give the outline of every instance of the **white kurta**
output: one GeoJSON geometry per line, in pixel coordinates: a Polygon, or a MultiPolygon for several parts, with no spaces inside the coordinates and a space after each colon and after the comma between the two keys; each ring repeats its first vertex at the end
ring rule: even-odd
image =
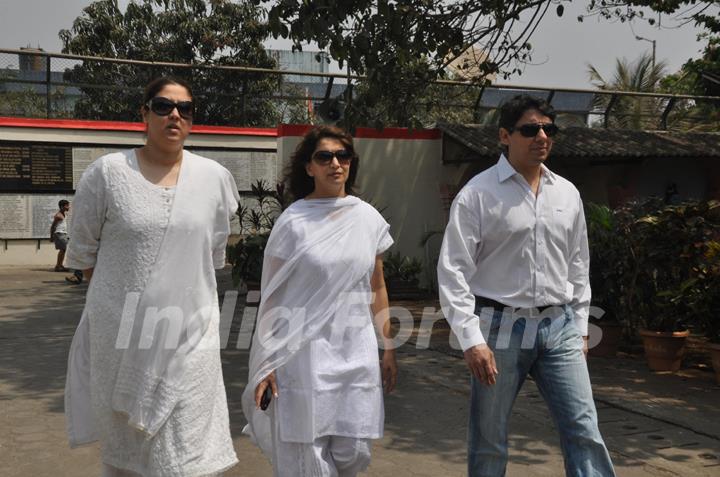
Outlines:
{"type": "MultiPolygon", "coordinates": [[[[226,395],[223,383],[219,349],[199,350],[188,355],[184,368],[182,393],[159,430],[151,437],[129,425],[128,416],[113,410],[112,400],[123,352],[116,345],[124,303],[129,292],[142,293],[158,256],[171,215],[176,190],[151,184],[140,174],[134,150],[106,155],[94,162],[84,174],[74,199],[73,244],[68,248],[67,262],[70,267],[79,269],[94,268],[81,323],[72,344],[66,389],[66,410],[71,444],[79,445],[99,439],[102,445],[102,458],[105,463],[146,476],[201,476],[226,470],[237,462],[230,435],[226,395]],[[84,400],[91,403],[86,415],[81,412],[84,400]]],[[[217,201],[217,216],[207,219],[214,241],[212,249],[198,252],[207,255],[208,270],[197,270],[205,276],[214,275],[213,264],[217,268],[224,266],[225,251],[230,219],[237,205],[237,189],[229,172],[214,162],[186,152],[184,161],[190,160],[217,178],[216,184],[206,184],[217,201]]],[[[173,277],[168,275],[163,283],[171,290],[176,284],[173,277]]],[[[219,333],[216,322],[207,332],[214,336],[219,333]]],[[[180,262],[187,258],[181,255],[174,258],[180,262]]]]}
{"type": "MultiPolygon", "coordinates": [[[[266,364],[283,355],[276,370],[280,396],[274,406],[281,441],[311,443],[319,437],[332,435],[359,438],[378,438],[382,436],[384,415],[377,339],[373,325],[371,308],[367,299],[371,294],[370,280],[374,269],[375,257],[389,248],[393,242],[388,232],[389,225],[372,206],[354,197],[340,199],[299,200],[286,210],[276,224],[266,250],[262,294],[258,326],[260,334],[269,313],[265,306],[304,307],[305,311],[291,319],[301,320],[303,325],[288,343],[266,345],[263,352],[262,338],[254,341],[252,350],[249,389],[253,389],[266,364]],[[284,264],[268,278],[273,261],[284,264]],[[286,269],[289,276],[281,276],[286,269]]],[[[250,425],[246,429],[269,456],[262,415],[249,416],[250,425]]],[[[243,402],[245,413],[253,412],[247,398],[251,393],[247,390],[243,402]]]]}

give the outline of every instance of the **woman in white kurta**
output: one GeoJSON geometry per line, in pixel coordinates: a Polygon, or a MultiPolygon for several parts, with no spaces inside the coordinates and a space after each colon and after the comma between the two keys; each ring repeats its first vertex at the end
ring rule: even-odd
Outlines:
{"type": "Polygon", "coordinates": [[[249,423],[245,430],[272,460],[275,475],[279,477],[353,476],[368,467],[370,459],[370,440],[380,438],[383,431],[383,385],[388,393],[394,388],[397,372],[395,354],[389,335],[388,302],[383,276],[381,254],[392,244],[388,224],[374,208],[351,194],[358,167],[351,136],[335,127],[318,127],[307,133],[293,156],[288,180],[290,192],[296,200],[277,220],[265,250],[258,322],[251,351],[249,381],[243,397],[243,410],[249,423]],[[266,411],[260,409],[261,397],[269,386],[275,397],[266,411]],[[382,332],[383,354],[380,363],[373,321],[382,332]]]}
{"type": "Polygon", "coordinates": [[[215,162],[182,150],[192,124],[192,96],[189,86],[180,80],[161,78],[147,85],[142,113],[147,129],[146,146],[101,157],[89,166],[78,185],[74,201],[73,240],[68,249],[67,260],[70,267],[84,270],[90,281],[84,311],[71,347],[66,388],[66,413],[70,442],[73,447],[100,440],[104,476],[163,476],[182,477],[216,475],[237,463],[230,434],[228,412],[219,351],[219,314],[214,268],[223,268],[231,217],[237,209],[238,191],[231,174],[215,162]]]}

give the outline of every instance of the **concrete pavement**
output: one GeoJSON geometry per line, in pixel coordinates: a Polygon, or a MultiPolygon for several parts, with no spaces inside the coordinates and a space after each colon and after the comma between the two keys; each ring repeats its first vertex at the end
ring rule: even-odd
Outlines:
{"type": "MultiPolygon", "coordinates": [[[[81,311],[85,287],[65,284],[62,274],[44,268],[0,268],[0,451],[0,477],[98,476],[100,471],[98,445],[70,450],[64,437],[63,392],[67,353],[81,311]]],[[[719,476],[720,468],[720,390],[709,373],[686,370],[676,375],[660,375],[649,372],[641,360],[591,358],[590,367],[602,430],[620,476],[719,476]]],[[[386,399],[386,436],[374,444],[372,464],[366,476],[465,476],[465,433],[469,390],[466,368],[458,356],[435,344],[447,339],[446,331],[436,328],[430,349],[418,349],[410,343],[399,350],[400,379],[397,391],[386,399]]],[[[561,476],[563,470],[558,438],[544,404],[532,382],[528,381],[518,397],[511,424],[509,476],[561,476]]],[[[239,405],[247,374],[247,351],[230,348],[222,352],[234,442],[241,463],[224,475],[231,476],[271,476],[271,469],[264,457],[240,432],[245,422],[239,405]]],[[[218,275],[222,289],[231,286],[226,270],[218,275]]],[[[237,330],[233,330],[230,343],[236,343],[237,330]]],[[[236,309],[236,320],[240,319],[242,309],[236,309]]]]}

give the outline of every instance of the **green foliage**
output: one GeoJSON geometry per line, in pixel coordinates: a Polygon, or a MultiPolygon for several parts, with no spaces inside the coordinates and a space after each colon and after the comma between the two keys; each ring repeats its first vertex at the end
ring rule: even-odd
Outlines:
{"type": "Polygon", "coordinates": [[[415,257],[408,257],[395,252],[389,252],[383,260],[383,268],[385,280],[391,288],[393,283],[402,282],[413,286],[417,286],[419,276],[422,271],[422,264],[421,260],[415,257]]]}
{"type": "Polygon", "coordinates": [[[659,199],[652,198],[630,203],[616,210],[613,214],[621,246],[616,265],[620,274],[619,288],[621,297],[621,309],[625,319],[630,320],[633,326],[642,326],[653,331],[675,331],[686,329],[695,317],[690,301],[680,298],[685,288],[693,285],[694,270],[702,264],[706,245],[717,233],[720,227],[719,204],[715,202],[693,201],[678,205],[666,205],[659,199]]]}
{"type": "Polygon", "coordinates": [[[694,268],[690,279],[685,282],[673,299],[685,301],[692,312],[692,320],[697,326],[698,330],[702,332],[711,342],[720,344],[720,316],[718,312],[720,308],[720,241],[712,240],[703,244],[702,261],[694,268]]]}
{"type": "MultiPolygon", "coordinates": [[[[695,0],[591,0],[587,8],[589,15],[599,15],[607,19],[618,19],[623,22],[633,21],[637,20],[646,22],[653,27],[656,23],[654,16],[646,16],[642,8],[648,8],[656,12],[668,15],[672,14],[676,20],[682,23],[693,22],[698,25],[713,33],[720,33],[720,21],[713,13],[717,11],[718,1],[714,0],[699,1],[695,0]]],[[[578,19],[582,21],[582,16],[578,19]]]]}
{"type": "MultiPolygon", "coordinates": [[[[38,118],[61,116],[72,107],[65,93],[65,87],[54,86],[50,94],[50,112],[48,115],[47,106],[47,98],[45,94],[38,94],[33,86],[25,85],[24,88],[17,90],[8,90],[0,92],[0,116],[14,116],[38,118]]],[[[0,69],[0,78],[10,81],[4,84],[12,84],[12,79],[18,78],[18,70],[6,69],[0,69]]]]}
{"type": "MultiPolygon", "coordinates": [[[[720,68],[720,36],[711,37],[707,35],[708,41],[701,58],[688,60],[678,72],[663,79],[661,83],[662,90],[670,93],[706,96],[720,96],[720,68]]],[[[670,119],[674,122],[680,123],[683,129],[688,130],[714,132],[720,130],[720,101],[685,101],[675,108],[679,111],[670,119]]]]}
{"type": "MultiPolygon", "coordinates": [[[[720,2],[716,0],[697,1],[691,0],[591,0],[588,6],[588,15],[598,15],[610,20],[619,20],[623,22],[645,22],[651,26],[656,24],[655,15],[646,15],[642,8],[648,8],[655,12],[665,14],[664,27],[668,27],[670,23],[680,26],[690,22],[706,30],[698,36],[698,41],[708,41],[701,58],[688,60],[678,73],[669,76],[661,80],[661,90],[666,93],[708,96],[720,96],[720,85],[716,82],[720,75],[720,2]]],[[[717,131],[720,126],[720,102],[702,101],[678,101],[667,121],[675,129],[702,131],[717,131]]],[[[583,15],[577,19],[582,21],[583,15]]]]}
{"type": "Polygon", "coordinates": [[[261,180],[251,186],[253,203],[250,205],[240,206],[237,212],[240,223],[240,240],[234,245],[228,247],[228,260],[231,264],[233,280],[237,284],[241,281],[252,284],[259,284],[261,279],[264,251],[275,221],[287,204],[285,200],[284,185],[278,184],[273,192],[261,180]]]}
{"type": "MultiPolygon", "coordinates": [[[[265,51],[262,43],[268,36],[268,25],[262,21],[262,10],[249,2],[234,3],[228,0],[137,0],[129,3],[125,12],[121,11],[116,0],[98,0],[84,9],[71,28],[60,32],[64,53],[103,57],[191,64],[202,66],[225,65],[275,68],[275,62],[265,51]]],[[[280,88],[280,76],[265,76],[255,73],[243,73],[205,68],[186,68],[152,67],[102,62],[85,61],[66,72],[66,81],[89,85],[82,88],[84,96],[76,105],[76,117],[92,119],[138,120],[143,86],[157,76],[170,74],[187,80],[198,89],[195,93],[197,106],[195,122],[199,124],[230,124],[263,125],[276,124],[277,113],[270,96],[280,88]]]]}
{"type": "MultiPolygon", "coordinates": [[[[648,92],[656,92],[662,79],[665,75],[666,65],[663,60],[653,65],[651,55],[645,54],[632,63],[624,59],[617,59],[612,79],[606,80],[594,66],[588,64],[588,71],[590,79],[594,86],[601,90],[648,92]]],[[[608,121],[608,127],[624,129],[658,129],[658,119],[664,110],[664,104],[661,98],[629,96],[619,96],[615,101],[611,109],[608,121]]],[[[611,100],[609,95],[597,95],[595,102],[595,107],[605,110],[611,100]]]]}
{"type": "MultiPolygon", "coordinates": [[[[277,0],[270,2],[268,21],[273,36],[292,39],[296,48],[301,49],[304,42],[315,42],[343,67],[347,65],[352,72],[366,76],[368,80],[361,84],[359,98],[349,107],[345,126],[396,124],[422,126],[423,108],[430,109],[442,98],[429,90],[432,81],[444,77],[447,65],[472,47],[479,47],[484,53],[481,59],[465,66],[473,83],[483,85],[495,74],[507,76],[521,71],[520,65],[530,59],[530,38],[552,3],[559,4],[562,0],[541,1],[526,0],[483,2],[472,0],[407,0],[387,1],[356,0],[352,1],[322,0],[311,1],[277,0]]],[[[267,4],[261,0],[253,0],[256,5],[267,4]]]]}
{"type": "Polygon", "coordinates": [[[590,255],[590,280],[593,304],[603,309],[606,313],[602,318],[603,323],[611,321],[627,322],[622,300],[622,279],[627,270],[628,256],[624,241],[618,231],[613,211],[606,206],[592,203],[586,203],[585,207],[590,255]]]}
{"type": "Polygon", "coordinates": [[[268,232],[251,234],[242,238],[237,244],[228,248],[228,260],[232,267],[232,279],[237,286],[242,280],[245,284],[250,286],[259,284],[262,276],[262,268],[264,252],[270,233],[268,232]]]}
{"type": "MultiPolygon", "coordinates": [[[[471,84],[463,85],[434,84],[423,85],[425,79],[415,78],[416,82],[407,82],[402,86],[396,88],[400,99],[388,101],[378,96],[368,82],[361,82],[353,91],[353,101],[346,110],[345,123],[350,126],[359,124],[377,127],[379,129],[386,126],[409,126],[428,127],[439,121],[457,124],[477,123],[482,121],[481,117],[474,114],[475,104],[482,90],[481,86],[471,84]]],[[[448,79],[460,79],[451,77],[448,79]]]]}

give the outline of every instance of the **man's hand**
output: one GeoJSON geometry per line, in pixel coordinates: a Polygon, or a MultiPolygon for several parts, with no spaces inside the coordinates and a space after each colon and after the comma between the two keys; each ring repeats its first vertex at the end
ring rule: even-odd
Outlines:
{"type": "Polygon", "coordinates": [[[589,348],[588,349],[589,336],[583,336],[583,352],[586,359],[588,354],[589,348]]]}
{"type": "Polygon", "coordinates": [[[473,375],[482,383],[486,385],[494,385],[496,382],[496,376],[499,374],[495,362],[494,354],[487,344],[480,344],[467,349],[464,353],[464,357],[467,365],[473,375]]]}

